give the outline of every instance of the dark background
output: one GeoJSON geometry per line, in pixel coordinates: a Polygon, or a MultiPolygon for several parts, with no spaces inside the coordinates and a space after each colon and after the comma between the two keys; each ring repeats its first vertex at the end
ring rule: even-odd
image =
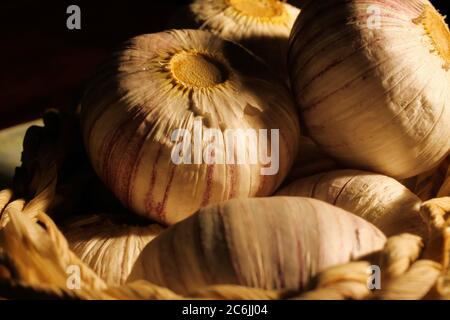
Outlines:
{"type": "MultiPolygon", "coordinates": [[[[155,32],[166,29],[170,20],[178,9],[190,1],[177,0],[157,1],[153,0],[103,1],[65,1],[33,1],[24,0],[8,1],[0,0],[0,128],[39,117],[42,111],[47,108],[57,108],[75,102],[85,82],[90,76],[95,68],[111,50],[126,39],[137,34],[155,32]],[[66,8],[72,4],[80,5],[81,11],[81,30],[67,30],[66,25],[66,8]]],[[[447,0],[436,0],[432,3],[445,15],[447,11],[444,4],[447,0]]],[[[298,4],[304,0],[289,1],[298,4]]]]}

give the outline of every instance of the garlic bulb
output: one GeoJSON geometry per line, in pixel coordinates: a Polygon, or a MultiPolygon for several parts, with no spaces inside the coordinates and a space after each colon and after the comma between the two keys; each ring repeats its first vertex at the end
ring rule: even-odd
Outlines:
{"type": "Polygon", "coordinates": [[[164,230],[160,225],[154,224],[143,226],[135,226],[120,224],[109,219],[105,216],[95,215],[96,216],[78,217],[64,224],[62,229],[71,250],[99,276],[109,285],[113,286],[124,284],[129,275],[136,260],[146,244],[152,240],[160,233],[164,230]]]}
{"type": "Polygon", "coordinates": [[[224,38],[240,43],[266,61],[273,70],[283,75],[287,75],[286,61],[289,36],[293,25],[300,11],[299,9],[287,3],[277,0],[196,0],[190,5],[190,10],[197,26],[215,33],[224,38]]]}
{"type": "Polygon", "coordinates": [[[407,178],[424,172],[436,166],[445,156],[450,148],[450,73],[450,32],[442,17],[428,0],[389,0],[383,1],[369,0],[365,1],[347,0],[307,1],[293,29],[290,40],[289,58],[291,85],[308,133],[325,152],[351,166],[382,173],[398,178],[407,178]]]}
{"type": "Polygon", "coordinates": [[[290,197],[236,199],[202,209],[194,215],[172,226],[145,247],[136,263],[128,281],[144,279],[183,294],[207,285],[222,284],[236,284],[265,289],[289,289],[296,290],[306,286],[311,277],[325,268],[353,260],[382,249],[386,239],[378,229],[362,219],[341,209],[314,199],[290,197]]]}
{"type": "Polygon", "coordinates": [[[291,97],[285,85],[275,79],[262,63],[242,47],[201,30],[173,30],[160,33],[143,35],[133,38],[124,50],[117,53],[98,75],[86,93],[81,104],[82,129],[88,154],[97,173],[123,203],[138,213],[166,224],[172,224],[188,216],[201,207],[236,197],[264,196],[272,194],[283,180],[291,166],[297,152],[299,137],[298,117],[291,97]]]}
{"type": "Polygon", "coordinates": [[[276,193],[281,196],[290,196],[309,197],[321,200],[334,205],[359,216],[372,223],[388,236],[404,233],[412,233],[424,236],[426,231],[425,224],[419,214],[421,202],[418,197],[396,180],[386,176],[363,171],[349,170],[336,170],[297,180],[276,193]]]}

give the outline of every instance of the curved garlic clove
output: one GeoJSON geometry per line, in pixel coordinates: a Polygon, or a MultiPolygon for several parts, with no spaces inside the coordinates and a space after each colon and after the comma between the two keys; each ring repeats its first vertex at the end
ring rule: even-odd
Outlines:
{"type": "Polygon", "coordinates": [[[275,71],[283,75],[287,75],[287,68],[286,61],[289,36],[293,25],[300,11],[299,9],[283,1],[275,0],[195,0],[190,6],[190,12],[197,26],[212,32],[224,38],[240,43],[260,57],[275,71]]]}
{"type": "Polygon", "coordinates": [[[124,204],[138,213],[166,224],[171,224],[183,219],[203,206],[237,197],[266,196],[272,194],[283,180],[292,164],[298,148],[299,132],[298,116],[287,88],[273,76],[262,63],[242,47],[201,30],[173,30],[134,37],[123,51],[118,52],[96,77],[82,100],[81,107],[82,128],[87,152],[96,171],[105,183],[124,204]],[[173,155],[182,154],[181,163],[174,161],[173,155]],[[188,142],[188,147],[182,155],[184,142],[188,142]],[[208,156],[215,150],[216,159],[208,156]],[[270,155],[268,160],[261,156],[270,155]]]}
{"type": "Polygon", "coordinates": [[[95,215],[96,216],[78,217],[66,223],[62,226],[62,231],[68,242],[70,249],[100,277],[110,286],[115,286],[124,284],[129,275],[136,260],[144,247],[164,230],[160,225],[156,224],[144,226],[136,226],[126,225],[114,222],[105,216],[95,215]]]}
{"type": "Polygon", "coordinates": [[[303,8],[293,28],[290,40],[289,63],[292,88],[309,135],[329,154],[349,165],[399,178],[407,178],[429,170],[437,165],[446,155],[450,148],[450,95],[448,89],[450,82],[449,68],[450,64],[450,33],[443,19],[428,0],[345,1],[330,0],[326,1],[309,1],[303,8]]]}
{"type": "Polygon", "coordinates": [[[185,293],[208,285],[221,284],[235,284],[264,289],[288,289],[297,290],[305,287],[313,276],[325,268],[359,258],[383,248],[386,238],[377,228],[360,218],[341,209],[314,199],[291,197],[274,197],[268,198],[236,199],[202,209],[194,215],[174,225],[149,244],[142,252],[128,280],[144,279],[180,293],[185,293]]]}
{"type": "Polygon", "coordinates": [[[411,233],[426,236],[426,226],[419,213],[421,202],[419,198],[399,182],[392,178],[386,176],[368,172],[353,170],[337,170],[316,175],[298,180],[278,191],[276,195],[305,197],[309,197],[321,200],[334,205],[359,216],[372,223],[388,236],[404,233],[411,233]]]}

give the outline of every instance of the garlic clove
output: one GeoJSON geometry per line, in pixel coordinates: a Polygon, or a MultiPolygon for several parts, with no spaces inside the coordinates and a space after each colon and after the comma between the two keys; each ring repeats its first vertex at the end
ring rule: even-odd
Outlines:
{"type": "Polygon", "coordinates": [[[183,294],[208,285],[221,284],[235,284],[264,289],[285,289],[298,290],[305,287],[313,276],[325,268],[359,258],[383,248],[385,237],[377,228],[360,218],[341,209],[314,199],[294,197],[274,197],[266,198],[236,199],[202,209],[192,216],[172,226],[145,247],[135,265],[127,282],[144,279],[183,294]]]}
{"type": "Polygon", "coordinates": [[[62,227],[62,231],[68,243],[71,250],[101,278],[110,286],[115,286],[124,284],[136,260],[144,247],[164,230],[160,225],[154,224],[143,226],[139,226],[127,225],[115,222],[103,215],[95,215],[86,217],[78,217],[64,223],[62,227]]]}
{"type": "Polygon", "coordinates": [[[350,166],[381,173],[401,179],[417,175],[433,168],[446,156],[450,148],[450,95],[448,90],[450,79],[448,67],[450,60],[449,48],[450,34],[444,20],[428,0],[347,1],[332,0],[328,1],[310,1],[304,6],[291,34],[289,56],[290,75],[292,88],[309,136],[327,153],[350,166]]]}
{"type": "Polygon", "coordinates": [[[287,72],[286,60],[289,35],[296,18],[301,10],[283,1],[273,0],[195,0],[190,6],[190,14],[193,16],[196,26],[214,33],[224,38],[240,43],[260,57],[275,71],[281,75],[286,76],[287,72]]]}
{"type": "Polygon", "coordinates": [[[388,236],[404,233],[411,233],[426,237],[427,233],[426,226],[419,213],[421,202],[419,198],[395,179],[382,175],[368,172],[353,170],[336,170],[315,175],[310,177],[299,179],[276,193],[281,196],[290,196],[309,197],[321,200],[334,205],[359,216],[375,225],[388,236]]]}
{"type": "Polygon", "coordinates": [[[95,170],[102,180],[124,204],[140,215],[154,219],[164,224],[172,224],[183,219],[203,206],[233,198],[271,195],[282,182],[292,164],[297,151],[300,133],[297,113],[289,91],[263,64],[245,49],[205,31],[195,30],[173,30],[161,33],[142,35],[131,39],[125,48],[114,55],[98,74],[87,91],[81,103],[81,121],[86,149],[95,170]],[[207,147],[212,140],[205,135],[199,139],[195,138],[210,129],[216,134],[217,141],[225,141],[228,133],[232,134],[228,144],[215,145],[216,153],[231,157],[208,164],[204,155],[210,154],[207,147]],[[186,138],[191,148],[183,154],[182,163],[175,163],[172,156],[181,142],[173,138],[181,130],[190,134],[191,139],[186,138]],[[252,151],[257,144],[259,151],[263,151],[261,144],[269,150],[276,148],[268,166],[261,159],[261,153],[252,151]],[[257,136],[258,144],[240,134],[239,130],[249,131],[257,136]],[[270,165],[277,170],[271,174],[261,174],[270,165]],[[240,135],[239,143],[233,143],[233,138],[240,135]],[[266,144],[258,133],[267,139],[266,144]],[[247,154],[253,154],[257,159],[253,159],[247,154]]]}

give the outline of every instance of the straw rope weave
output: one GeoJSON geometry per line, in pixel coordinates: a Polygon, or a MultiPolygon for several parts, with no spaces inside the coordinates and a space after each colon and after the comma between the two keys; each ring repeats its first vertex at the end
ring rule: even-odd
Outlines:
{"type": "Polygon", "coordinates": [[[53,220],[59,217],[52,209],[66,205],[67,194],[73,195],[77,186],[69,179],[64,186],[64,165],[71,156],[72,146],[78,143],[76,124],[71,117],[53,112],[44,117],[45,127],[30,127],[24,142],[23,164],[16,174],[16,179],[13,189],[0,190],[0,298],[75,299],[244,299],[252,300],[279,299],[450,299],[450,197],[432,199],[422,204],[421,215],[428,224],[429,238],[424,239],[408,234],[400,234],[389,238],[383,250],[362,260],[332,267],[318,274],[311,282],[310,287],[301,292],[271,291],[233,285],[212,286],[181,296],[167,289],[145,281],[139,281],[118,287],[110,287],[71,251],[66,240],[53,220]],[[372,291],[367,287],[368,267],[373,264],[378,265],[382,271],[381,289],[372,291]],[[74,290],[68,289],[66,268],[70,265],[78,265],[81,271],[81,288],[74,290]]]}

